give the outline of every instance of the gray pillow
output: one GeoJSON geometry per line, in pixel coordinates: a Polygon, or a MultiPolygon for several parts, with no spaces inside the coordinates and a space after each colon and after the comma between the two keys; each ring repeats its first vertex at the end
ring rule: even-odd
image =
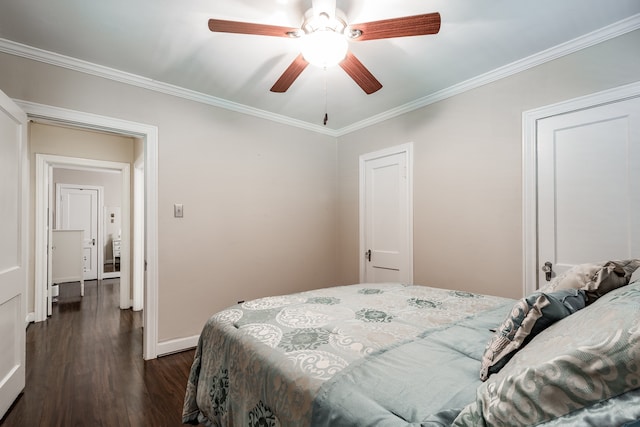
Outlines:
{"type": "Polygon", "coordinates": [[[485,382],[491,374],[498,372],[511,358],[515,353],[526,345],[532,338],[555,322],[585,307],[586,301],[585,290],[567,289],[547,294],[538,292],[520,300],[516,303],[507,317],[487,344],[481,362],[480,379],[485,382]]]}
{"type": "Polygon", "coordinates": [[[632,275],[631,276],[629,283],[629,284],[634,283],[640,281],[640,268],[636,268],[632,275]]]}

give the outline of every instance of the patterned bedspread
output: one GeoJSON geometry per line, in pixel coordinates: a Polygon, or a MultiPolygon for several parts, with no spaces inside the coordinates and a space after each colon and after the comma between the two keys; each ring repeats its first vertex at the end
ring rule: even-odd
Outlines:
{"type": "Polygon", "coordinates": [[[219,426],[419,425],[433,415],[451,408],[460,408],[474,400],[482,351],[491,334],[489,329],[498,325],[514,301],[509,299],[427,287],[396,284],[364,284],[323,289],[284,296],[262,298],[231,307],[213,316],[202,331],[187,387],[183,413],[184,423],[202,423],[219,426]]]}

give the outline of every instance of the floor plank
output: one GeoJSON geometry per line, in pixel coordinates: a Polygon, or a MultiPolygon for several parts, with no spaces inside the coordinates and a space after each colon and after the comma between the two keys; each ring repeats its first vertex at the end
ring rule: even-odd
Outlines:
{"type": "Polygon", "coordinates": [[[85,282],[85,297],[80,297],[80,283],[60,285],[60,296],[48,321],[31,324],[27,330],[26,387],[0,424],[8,426],[180,426],[185,387],[194,354],[192,350],[148,361],[142,360],[142,313],[119,309],[119,284],[117,279],[85,282]]]}

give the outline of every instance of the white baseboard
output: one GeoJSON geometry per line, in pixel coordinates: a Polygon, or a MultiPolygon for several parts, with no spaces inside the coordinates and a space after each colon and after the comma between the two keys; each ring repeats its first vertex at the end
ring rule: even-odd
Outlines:
{"type": "Polygon", "coordinates": [[[27,326],[30,322],[31,323],[35,322],[35,312],[30,312],[28,313],[27,313],[25,321],[25,322],[27,326]]]}
{"type": "Polygon", "coordinates": [[[158,343],[156,348],[157,352],[157,356],[161,356],[183,351],[191,349],[196,347],[199,339],[199,335],[195,335],[195,336],[164,341],[158,343]]]}

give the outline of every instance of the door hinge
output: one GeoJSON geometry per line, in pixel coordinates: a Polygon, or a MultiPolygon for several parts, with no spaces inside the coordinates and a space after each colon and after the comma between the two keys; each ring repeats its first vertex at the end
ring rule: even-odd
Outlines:
{"type": "Polygon", "coordinates": [[[372,253],[371,249],[370,249],[365,252],[365,257],[370,263],[371,261],[371,257],[372,253]]]}

